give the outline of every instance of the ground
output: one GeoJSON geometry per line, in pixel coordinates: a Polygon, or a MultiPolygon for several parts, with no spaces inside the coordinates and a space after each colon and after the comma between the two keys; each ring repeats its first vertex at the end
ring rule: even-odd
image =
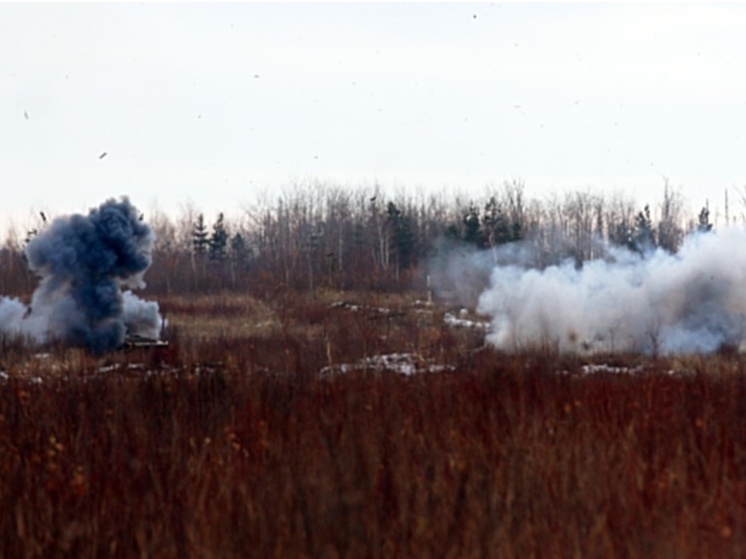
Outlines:
{"type": "Polygon", "coordinates": [[[506,355],[484,346],[483,317],[418,299],[417,295],[324,292],[313,295],[288,293],[271,300],[231,295],[165,298],[159,302],[167,320],[168,348],[125,350],[98,357],[78,349],[30,348],[6,340],[0,358],[0,509],[0,556],[9,557],[562,557],[742,557],[746,524],[746,377],[740,354],[652,359],[634,355],[574,356],[544,350],[506,355]]]}

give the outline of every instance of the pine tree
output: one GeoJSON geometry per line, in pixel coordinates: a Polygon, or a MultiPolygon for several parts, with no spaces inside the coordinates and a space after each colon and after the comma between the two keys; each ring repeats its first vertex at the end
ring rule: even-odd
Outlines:
{"type": "Polygon", "coordinates": [[[473,244],[480,248],[484,248],[484,238],[482,233],[478,209],[475,204],[470,204],[465,213],[462,220],[464,228],[464,233],[463,240],[468,243],[473,244]]]}
{"type": "Polygon", "coordinates": [[[387,208],[387,220],[397,260],[397,266],[398,270],[407,270],[412,264],[415,247],[415,233],[410,216],[403,214],[394,202],[389,202],[387,208]]]}
{"type": "Polygon", "coordinates": [[[216,221],[213,226],[213,230],[209,240],[209,253],[210,259],[219,261],[224,260],[227,254],[227,246],[229,236],[224,223],[224,214],[220,213],[216,221]]]}
{"type": "Polygon", "coordinates": [[[516,225],[520,230],[520,224],[514,224],[513,228],[510,227],[508,218],[500,204],[493,195],[486,204],[482,221],[483,235],[487,240],[489,247],[494,249],[499,245],[508,243],[517,240],[515,230],[516,225]]]}
{"type": "Polygon", "coordinates": [[[249,249],[244,237],[240,233],[236,233],[230,240],[230,257],[233,262],[240,267],[244,267],[248,265],[249,255],[249,249]]]}
{"type": "Polygon", "coordinates": [[[208,232],[204,220],[204,216],[200,213],[196,221],[193,226],[192,233],[193,252],[196,254],[206,254],[209,244],[208,232]]]}
{"type": "Polygon", "coordinates": [[[656,243],[649,205],[646,205],[643,210],[639,212],[635,219],[635,226],[634,233],[631,239],[630,246],[631,250],[644,254],[651,251],[656,248],[656,243]]]}
{"type": "Polygon", "coordinates": [[[445,232],[445,238],[451,241],[458,241],[460,238],[460,236],[457,225],[453,223],[447,225],[445,232]]]}
{"type": "Polygon", "coordinates": [[[697,231],[701,233],[705,233],[711,231],[713,227],[709,220],[709,216],[710,212],[707,206],[704,206],[700,212],[698,218],[698,222],[697,231]]]}
{"type": "Polygon", "coordinates": [[[523,231],[521,222],[517,221],[514,221],[510,228],[511,233],[511,237],[509,242],[515,242],[520,241],[523,237],[523,231]]]}

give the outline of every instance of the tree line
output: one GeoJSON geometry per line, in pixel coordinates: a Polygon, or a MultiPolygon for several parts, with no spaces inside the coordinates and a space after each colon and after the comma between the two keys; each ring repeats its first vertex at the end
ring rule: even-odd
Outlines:
{"type": "MultiPolygon", "coordinates": [[[[349,189],[317,183],[298,187],[244,209],[240,218],[228,221],[223,212],[211,219],[190,206],[176,219],[156,209],[145,217],[156,235],[152,266],[146,276],[150,294],[213,292],[223,290],[267,292],[282,289],[314,291],[321,288],[393,290],[426,286],[427,263],[444,251],[457,247],[496,253],[501,245],[520,242],[531,247],[538,268],[573,259],[577,265],[603,255],[609,245],[624,246],[641,253],[659,247],[675,254],[688,232],[713,228],[707,206],[694,215],[687,215],[682,195],[665,182],[659,203],[640,207],[622,193],[604,195],[587,189],[553,194],[543,198],[529,197],[521,181],[511,181],[489,188],[482,198],[440,194],[418,195],[388,195],[379,188],[349,189]]],[[[7,295],[29,294],[37,282],[24,265],[23,242],[11,236],[0,251],[0,293],[7,295]]]]}

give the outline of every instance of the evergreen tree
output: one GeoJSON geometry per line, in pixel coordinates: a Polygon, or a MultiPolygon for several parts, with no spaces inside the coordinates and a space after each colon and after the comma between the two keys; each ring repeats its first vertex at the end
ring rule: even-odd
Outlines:
{"type": "Polygon", "coordinates": [[[710,212],[707,206],[704,206],[700,212],[698,218],[698,222],[697,231],[701,233],[705,233],[711,231],[713,227],[709,220],[709,216],[710,212]]]}
{"type": "Polygon", "coordinates": [[[230,256],[232,261],[240,267],[244,267],[248,265],[249,257],[249,249],[245,239],[241,233],[236,233],[230,240],[230,256]]]}
{"type": "Polygon", "coordinates": [[[453,222],[447,225],[445,232],[445,238],[451,241],[456,241],[460,239],[460,235],[457,227],[453,222]]]}
{"type": "Polygon", "coordinates": [[[656,243],[649,205],[646,205],[643,210],[639,212],[635,219],[635,224],[634,233],[631,239],[630,245],[630,249],[639,253],[644,254],[656,248],[656,243]]]}
{"type": "Polygon", "coordinates": [[[465,213],[462,220],[464,231],[463,240],[480,248],[484,248],[484,237],[481,230],[481,226],[478,209],[475,204],[470,204],[465,213]]]}
{"type": "Polygon", "coordinates": [[[211,260],[224,260],[227,254],[227,246],[229,236],[224,223],[224,214],[220,213],[216,221],[213,226],[213,230],[209,240],[209,255],[211,260]]]}
{"type": "Polygon", "coordinates": [[[408,269],[412,264],[415,246],[415,235],[410,216],[404,215],[394,202],[389,202],[387,208],[387,222],[389,226],[394,247],[397,259],[398,269],[403,270],[408,269]]]}
{"type": "Polygon", "coordinates": [[[207,227],[204,221],[204,216],[200,213],[198,216],[197,221],[193,224],[192,233],[192,240],[193,252],[196,254],[205,254],[210,243],[209,241],[207,227]]]}
{"type": "Polygon", "coordinates": [[[499,203],[493,195],[485,205],[484,214],[482,221],[483,235],[486,239],[488,244],[491,248],[517,240],[514,231],[516,225],[520,228],[519,224],[514,224],[513,228],[510,227],[508,218],[499,203]]]}
{"type": "Polygon", "coordinates": [[[511,238],[509,242],[513,242],[520,241],[523,237],[523,231],[521,222],[517,221],[514,221],[510,228],[511,232],[511,238]]]}
{"type": "Polygon", "coordinates": [[[608,238],[611,243],[618,246],[624,246],[634,251],[633,235],[633,231],[626,221],[620,221],[609,225],[609,229],[608,238]]]}
{"type": "Polygon", "coordinates": [[[414,228],[412,224],[412,218],[408,215],[403,215],[400,219],[396,232],[396,236],[395,240],[398,260],[401,269],[409,269],[413,264],[416,240],[414,228]]]}

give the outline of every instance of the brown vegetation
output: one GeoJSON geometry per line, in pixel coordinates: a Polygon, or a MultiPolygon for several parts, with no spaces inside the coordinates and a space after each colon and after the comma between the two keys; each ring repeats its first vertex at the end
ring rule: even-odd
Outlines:
{"type": "MultiPolygon", "coordinates": [[[[147,273],[148,295],[156,296],[213,293],[225,290],[271,296],[288,288],[313,293],[319,289],[398,291],[415,287],[425,289],[427,274],[433,274],[433,255],[446,256],[455,249],[459,254],[478,249],[491,251],[518,240],[530,249],[535,266],[544,267],[571,259],[579,263],[603,256],[609,245],[626,246],[634,250],[658,246],[675,253],[687,232],[711,227],[709,209],[703,208],[698,214],[687,208],[680,193],[664,182],[661,201],[640,207],[622,192],[610,195],[585,189],[541,198],[530,196],[519,180],[485,188],[485,196],[470,198],[442,194],[389,196],[378,186],[350,189],[317,182],[303,183],[244,209],[237,217],[205,216],[189,205],[176,219],[155,208],[141,208],[156,236],[152,267],[147,273]]],[[[37,279],[27,271],[22,251],[25,240],[47,225],[38,220],[20,231],[9,231],[0,250],[0,296],[28,295],[37,279]]],[[[487,277],[476,278],[481,290],[487,277]]],[[[452,290],[451,281],[439,287],[452,290]]]]}
{"type": "Polygon", "coordinates": [[[627,355],[594,360],[617,368],[585,375],[586,359],[554,354],[504,356],[482,347],[480,331],[447,327],[440,308],[414,303],[415,296],[324,292],[311,297],[284,292],[273,299],[258,300],[249,296],[171,297],[160,301],[170,323],[168,350],[123,352],[96,359],[82,351],[53,348],[41,355],[8,343],[0,360],[0,557],[501,557],[742,557],[746,543],[746,371],[740,355],[649,360],[627,355]],[[410,353],[452,369],[410,376],[372,369],[319,377],[321,368],[390,353],[410,353]]]}
{"type": "MultiPolygon", "coordinates": [[[[532,246],[539,267],[570,257],[579,262],[599,256],[605,242],[634,246],[652,242],[674,252],[685,230],[710,227],[707,210],[686,222],[680,198],[666,186],[655,225],[648,208],[638,214],[628,201],[581,192],[542,201],[525,198],[521,184],[511,182],[484,201],[387,198],[377,189],[353,193],[315,186],[247,211],[243,222],[224,223],[221,215],[211,233],[193,209],[177,223],[157,211],[147,217],[158,237],[144,297],[157,300],[167,321],[168,348],[127,350],[100,357],[63,347],[30,348],[19,339],[0,338],[0,557],[404,557],[742,557],[746,543],[746,365],[738,353],[699,358],[645,359],[635,356],[595,356],[596,372],[581,357],[560,355],[548,348],[533,354],[503,355],[483,346],[483,330],[444,320],[446,308],[426,303],[430,259],[444,237],[463,248],[488,250],[519,239],[532,246]]],[[[27,271],[19,235],[0,248],[0,294],[28,301],[37,279],[27,271]]],[[[470,278],[457,274],[473,300],[487,282],[486,267],[470,278]]]]}

